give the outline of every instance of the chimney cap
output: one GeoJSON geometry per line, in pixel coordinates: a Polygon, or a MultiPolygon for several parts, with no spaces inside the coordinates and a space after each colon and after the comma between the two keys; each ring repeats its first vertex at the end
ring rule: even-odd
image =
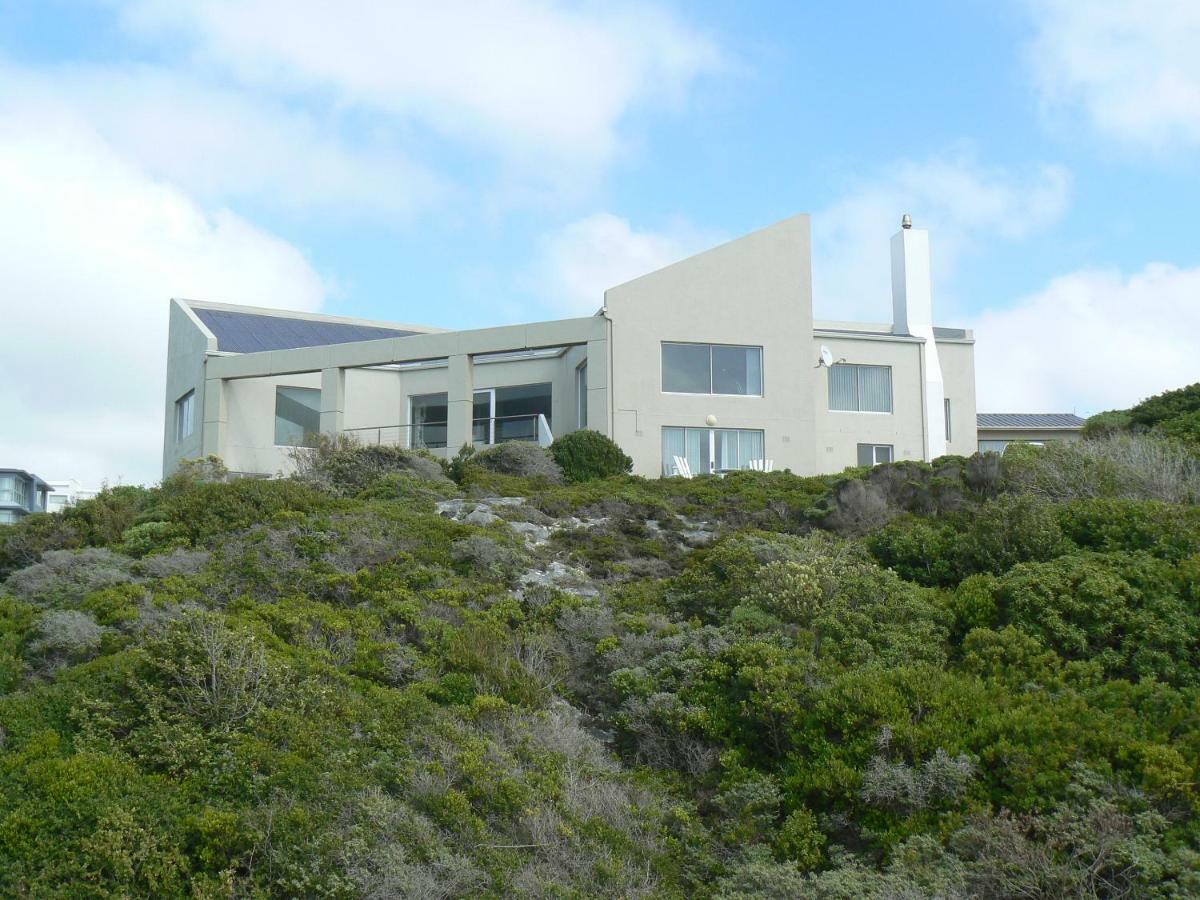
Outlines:
{"type": "Polygon", "coordinates": [[[903,229],[911,229],[912,225],[912,219],[911,215],[907,214],[903,214],[901,224],[903,229]]]}

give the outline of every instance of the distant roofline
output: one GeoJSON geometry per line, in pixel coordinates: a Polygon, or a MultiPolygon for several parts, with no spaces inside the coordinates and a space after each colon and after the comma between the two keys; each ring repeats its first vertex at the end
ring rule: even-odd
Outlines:
{"type": "MultiPolygon", "coordinates": [[[[892,323],[880,323],[820,320],[813,320],[813,331],[850,336],[867,336],[878,338],[912,341],[923,341],[921,337],[894,333],[892,323]]],[[[949,342],[974,343],[973,331],[969,329],[944,327],[934,325],[935,342],[949,342]]]]}
{"type": "Polygon", "coordinates": [[[977,431],[1080,431],[1085,425],[1087,420],[1074,413],[992,413],[976,413],[977,431]],[[986,421],[1001,416],[1010,421],[986,421]],[[1068,419],[1074,421],[1062,421],[1068,419]]]}
{"type": "Polygon", "coordinates": [[[209,309],[282,318],[379,328],[394,330],[403,330],[421,333],[443,333],[449,329],[430,326],[380,321],[356,317],[338,316],[277,308],[272,308],[180,298],[171,298],[188,309],[209,309]]]}
{"type": "Polygon", "coordinates": [[[39,485],[43,488],[49,490],[53,489],[51,485],[43,479],[33,473],[23,469],[4,467],[0,467],[0,474],[18,474],[34,480],[35,486],[39,485]]]}

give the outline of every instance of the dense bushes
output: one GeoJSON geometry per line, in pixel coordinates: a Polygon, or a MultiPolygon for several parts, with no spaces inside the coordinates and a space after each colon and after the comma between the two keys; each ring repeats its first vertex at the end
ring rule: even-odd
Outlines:
{"type": "Polygon", "coordinates": [[[578,482],[618,475],[626,474],[632,470],[632,460],[613,440],[593,430],[581,429],[557,438],[550,447],[550,453],[569,481],[578,482]]]}
{"type": "Polygon", "coordinates": [[[16,896],[372,896],[829,897],[1190,896],[1200,892],[1200,512],[1162,497],[1160,442],[1147,451],[1111,445],[882,466],[827,479],[782,472],[649,481],[626,475],[565,482],[545,450],[525,444],[460,457],[452,484],[400,452],[332,447],[295,480],[232,480],[211,465],[192,466],[159,489],[119,490],[70,517],[37,516],[0,533],[0,674],[0,894],[16,896]],[[498,492],[527,500],[481,500],[498,492]]]}

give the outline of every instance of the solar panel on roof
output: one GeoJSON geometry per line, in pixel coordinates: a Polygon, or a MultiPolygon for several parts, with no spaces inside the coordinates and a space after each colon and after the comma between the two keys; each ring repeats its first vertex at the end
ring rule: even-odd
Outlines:
{"type": "Polygon", "coordinates": [[[407,336],[418,333],[409,330],[336,322],[330,322],[198,307],[192,310],[217,339],[219,351],[246,353],[309,347],[407,336]]]}

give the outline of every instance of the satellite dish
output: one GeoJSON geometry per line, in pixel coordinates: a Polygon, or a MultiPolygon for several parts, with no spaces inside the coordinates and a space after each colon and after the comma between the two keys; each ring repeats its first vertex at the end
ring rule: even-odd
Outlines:
{"type": "Polygon", "coordinates": [[[820,348],[820,361],[818,365],[821,366],[830,367],[833,363],[833,357],[830,350],[827,346],[823,345],[820,348]]]}

